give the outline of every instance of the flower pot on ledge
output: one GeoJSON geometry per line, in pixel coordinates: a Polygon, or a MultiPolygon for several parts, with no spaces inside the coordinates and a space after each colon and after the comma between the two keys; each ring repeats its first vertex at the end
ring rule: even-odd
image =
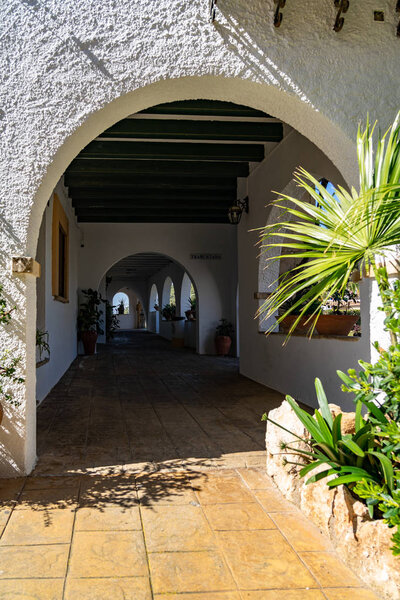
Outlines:
{"type": "MultiPolygon", "coordinates": [[[[294,332],[299,334],[306,335],[309,331],[312,324],[312,320],[309,315],[301,317],[299,322],[296,326],[294,332]]],[[[298,315],[289,315],[284,317],[280,323],[280,330],[284,333],[288,333],[294,323],[298,317],[298,315]]]]}
{"type": "Polygon", "coordinates": [[[354,315],[342,314],[329,314],[325,315],[319,315],[316,327],[317,330],[320,335],[332,335],[347,336],[355,325],[359,318],[358,314],[354,315]]]}

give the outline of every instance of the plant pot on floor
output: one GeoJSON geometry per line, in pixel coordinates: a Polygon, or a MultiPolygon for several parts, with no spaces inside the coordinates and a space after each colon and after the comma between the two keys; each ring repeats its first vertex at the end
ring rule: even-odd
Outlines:
{"type": "Polygon", "coordinates": [[[320,335],[334,335],[347,336],[355,325],[359,318],[358,314],[354,315],[338,314],[331,314],[327,315],[319,315],[316,327],[317,330],[320,335]]]}
{"type": "Polygon", "coordinates": [[[215,341],[216,353],[220,356],[224,356],[228,354],[230,350],[232,342],[231,338],[228,336],[216,336],[215,341]]]}
{"type": "Polygon", "coordinates": [[[98,333],[95,331],[83,331],[85,332],[81,332],[81,337],[84,348],[84,353],[87,355],[91,355],[95,354],[96,342],[98,337],[98,333]]]}

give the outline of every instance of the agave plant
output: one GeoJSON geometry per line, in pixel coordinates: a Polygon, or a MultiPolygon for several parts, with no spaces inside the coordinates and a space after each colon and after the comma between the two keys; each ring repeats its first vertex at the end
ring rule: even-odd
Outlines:
{"type": "MultiPolygon", "coordinates": [[[[290,395],[285,397],[296,415],[309,433],[309,439],[298,438],[309,446],[310,450],[295,448],[286,445],[284,449],[296,455],[303,455],[309,463],[304,466],[296,462],[291,463],[301,466],[300,476],[304,477],[317,467],[325,466],[327,468],[308,478],[306,484],[315,482],[329,476],[328,486],[332,488],[344,484],[350,487],[362,481],[371,482],[378,485],[385,484],[390,492],[393,492],[394,478],[394,471],[391,460],[380,449],[375,428],[372,423],[364,419],[361,412],[362,402],[356,402],[355,434],[342,434],[341,429],[342,413],[333,418],[320,379],[314,380],[319,407],[312,416],[300,407],[290,395]]],[[[381,410],[373,403],[368,403],[368,407],[378,421],[384,426],[389,426],[389,422],[381,410]]],[[[282,425],[273,421],[265,414],[262,420],[269,421],[283,429],[282,425]]],[[[347,378],[345,374],[341,373],[342,378],[347,378]]]]}
{"type": "MultiPolygon", "coordinates": [[[[260,245],[263,252],[271,248],[283,248],[282,254],[269,260],[287,257],[300,259],[301,263],[275,282],[276,288],[259,309],[265,319],[276,315],[279,309],[283,309],[277,318],[278,322],[291,313],[298,315],[289,333],[293,331],[301,319],[312,310],[308,319],[311,334],[326,300],[336,294],[343,295],[353,271],[373,269],[385,307],[385,291],[388,287],[386,264],[392,248],[400,242],[400,112],[392,126],[378,142],[374,155],[374,127],[368,121],[364,132],[359,128],[357,136],[357,148],[360,182],[360,188],[358,192],[353,188],[349,191],[339,185],[332,194],[307,171],[300,168],[295,175],[298,185],[307,192],[311,201],[301,200],[285,195],[279,196],[273,203],[291,215],[290,221],[283,221],[262,228],[260,245]]],[[[267,333],[276,328],[273,322],[267,333]]],[[[396,336],[392,333],[392,343],[396,343],[396,336]]]]}

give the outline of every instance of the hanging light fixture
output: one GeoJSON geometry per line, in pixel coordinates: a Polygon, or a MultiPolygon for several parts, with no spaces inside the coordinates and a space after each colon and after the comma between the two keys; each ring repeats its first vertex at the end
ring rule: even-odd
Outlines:
{"type": "Polygon", "coordinates": [[[248,196],[242,200],[237,200],[235,205],[231,206],[228,211],[228,218],[230,223],[236,225],[240,222],[243,211],[247,213],[249,212],[249,201],[248,196]]]}

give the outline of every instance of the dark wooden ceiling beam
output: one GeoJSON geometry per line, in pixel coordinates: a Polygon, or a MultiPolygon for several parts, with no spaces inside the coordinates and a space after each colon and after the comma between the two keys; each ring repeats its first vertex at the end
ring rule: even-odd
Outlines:
{"type": "Polygon", "coordinates": [[[221,101],[205,100],[201,99],[199,100],[190,100],[173,102],[161,104],[142,111],[137,114],[186,115],[199,115],[212,116],[235,117],[269,117],[270,115],[258,110],[245,106],[229,102],[221,101]]]}
{"type": "Polygon", "coordinates": [[[128,216],[117,216],[115,217],[111,216],[91,215],[86,216],[78,216],[77,218],[78,222],[95,223],[176,223],[182,223],[227,224],[228,220],[227,216],[215,217],[207,215],[206,216],[186,217],[170,216],[163,218],[161,222],[157,214],[146,217],[128,216]]]}
{"type": "Polygon", "coordinates": [[[69,187],[69,194],[73,201],[82,200],[91,200],[89,199],[114,201],[123,199],[134,200],[148,200],[149,202],[157,200],[169,200],[173,201],[177,199],[193,200],[211,200],[215,199],[226,200],[236,199],[236,192],[231,190],[220,190],[215,194],[202,190],[193,190],[189,192],[186,190],[139,190],[123,188],[75,188],[69,187]]]}
{"type": "Polygon", "coordinates": [[[85,209],[84,208],[76,210],[76,214],[80,217],[94,215],[115,217],[135,216],[142,217],[147,216],[163,218],[171,216],[181,217],[212,216],[227,216],[227,209],[224,207],[221,208],[217,207],[202,209],[198,207],[187,208],[185,209],[172,207],[168,207],[165,209],[159,209],[156,214],[150,206],[142,209],[136,208],[121,208],[117,210],[113,208],[85,209]]]}
{"type": "Polygon", "coordinates": [[[94,158],[112,158],[151,159],[155,160],[164,159],[175,160],[218,161],[261,162],[264,157],[264,146],[260,144],[237,144],[203,143],[161,142],[97,141],[93,141],[81,151],[80,156],[94,158]]]}
{"type": "Polygon", "coordinates": [[[138,175],[127,173],[85,173],[67,172],[64,177],[64,184],[68,187],[82,188],[85,187],[93,188],[107,186],[116,186],[120,188],[127,186],[137,189],[191,189],[195,188],[200,189],[229,189],[234,190],[237,186],[237,179],[234,177],[199,177],[171,176],[173,177],[153,175],[150,177],[147,175],[138,175]]]}
{"type": "Polygon", "coordinates": [[[209,177],[247,177],[249,174],[249,167],[247,163],[236,162],[186,161],[160,160],[110,159],[88,159],[80,158],[79,154],[66,170],[66,174],[79,173],[104,173],[121,174],[128,173],[131,175],[146,175],[162,177],[162,176],[209,177]]]}
{"type": "Polygon", "coordinates": [[[102,133],[98,138],[144,138],[167,139],[243,141],[262,142],[281,142],[283,135],[283,127],[281,122],[254,122],[232,121],[213,121],[179,120],[124,119],[102,133]]]}
{"type": "Polygon", "coordinates": [[[174,201],[156,200],[149,201],[143,200],[122,200],[118,199],[108,200],[97,200],[93,199],[89,200],[84,199],[78,200],[73,200],[72,204],[76,211],[83,211],[105,209],[112,209],[116,211],[129,208],[134,209],[160,210],[174,209],[181,210],[189,208],[204,210],[211,210],[214,208],[228,209],[231,205],[232,201],[225,199],[210,199],[194,200],[191,198],[175,200],[174,201]]]}

